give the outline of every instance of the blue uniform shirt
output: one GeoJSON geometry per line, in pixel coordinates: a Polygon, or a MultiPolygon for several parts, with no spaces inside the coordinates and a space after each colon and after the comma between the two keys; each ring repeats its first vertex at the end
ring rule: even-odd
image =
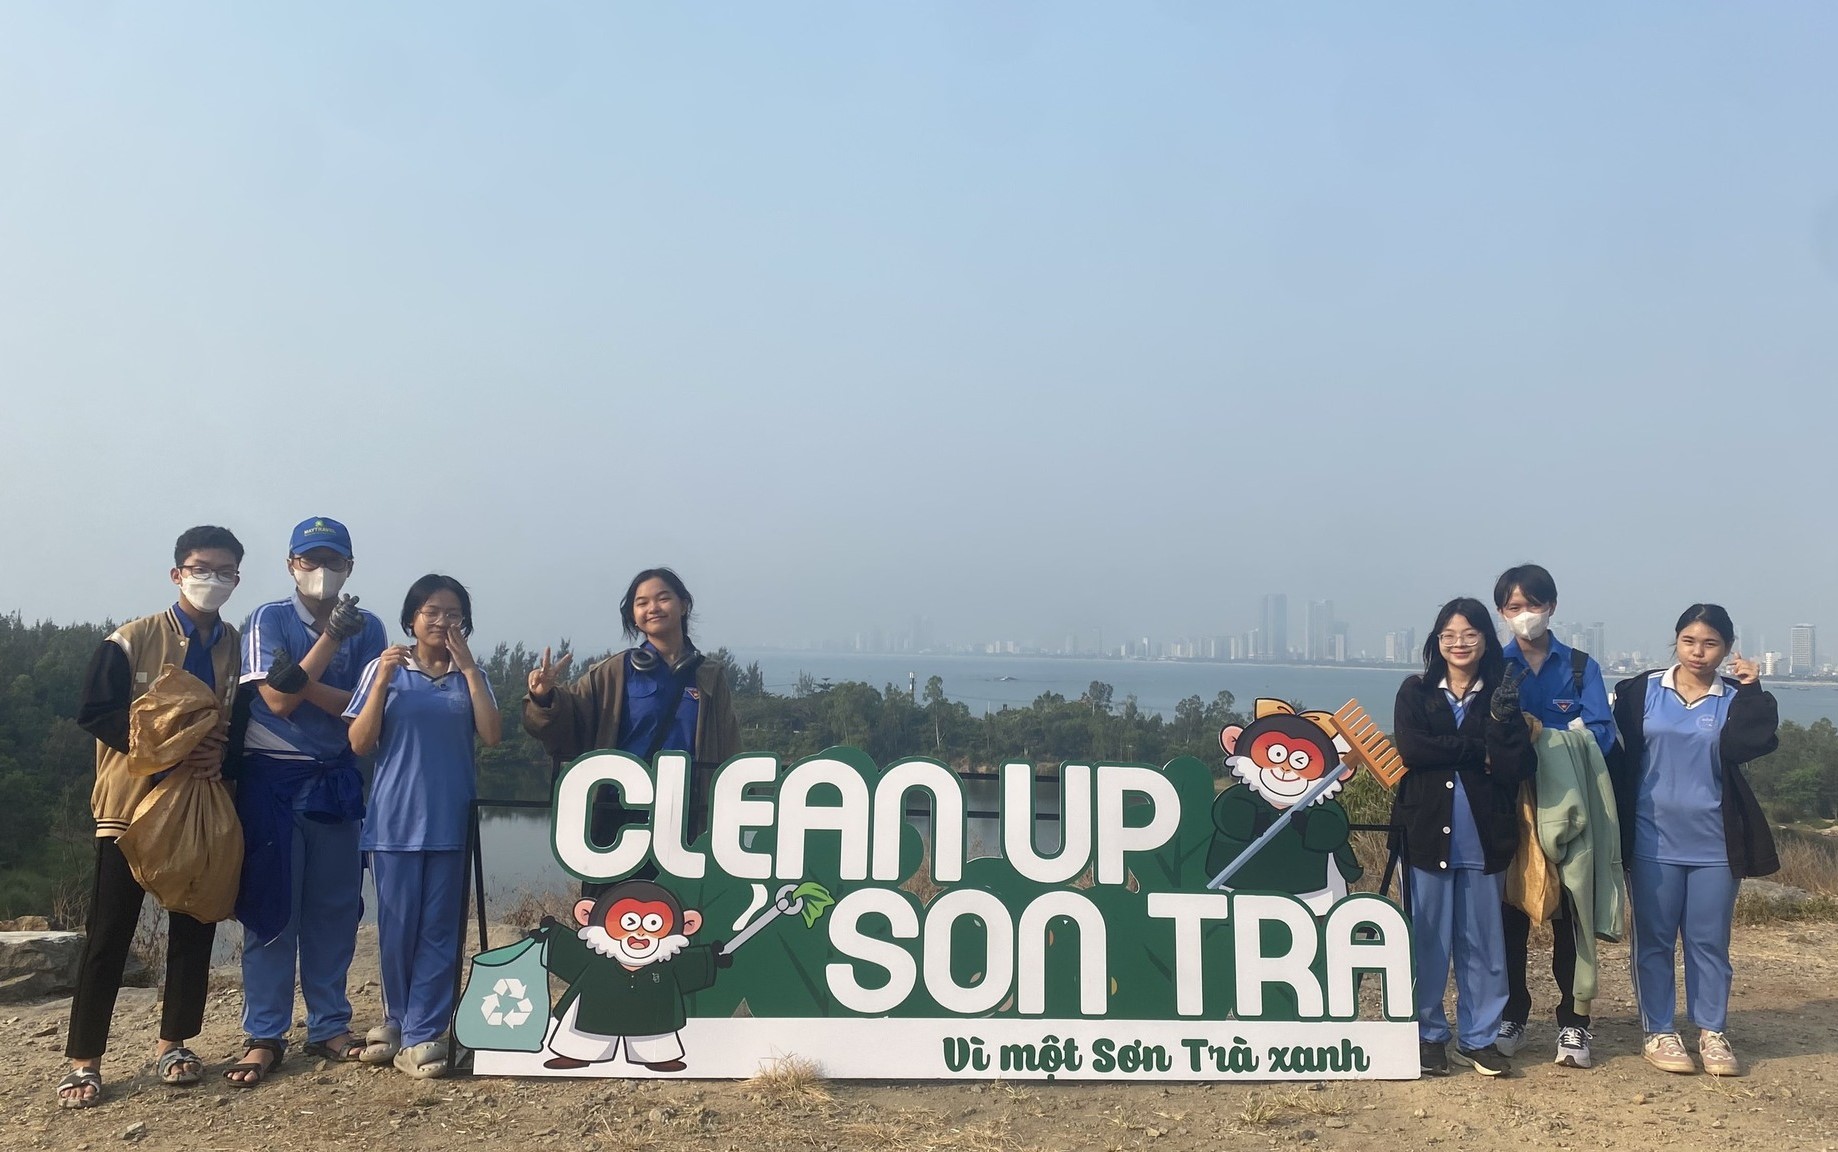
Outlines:
{"type": "MultiPolygon", "coordinates": [[[[343,719],[303,700],[288,718],[275,715],[258,693],[252,702],[244,750],[282,758],[331,762],[350,753],[347,727],[343,719]]],[[[245,624],[241,679],[244,683],[265,680],[276,647],[285,647],[296,661],[302,660],[320,636],[310,613],[296,596],[258,606],[245,624]]],[[[355,686],[364,668],[387,648],[387,632],[380,618],[362,609],[365,621],[363,632],[343,642],[319,682],[328,687],[349,691],[355,686]]]]}
{"type": "Polygon", "coordinates": [[[187,613],[182,602],[175,602],[171,610],[177,618],[186,639],[186,648],[182,670],[195,676],[214,692],[217,688],[214,665],[211,653],[223,636],[223,625],[220,617],[215,623],[209,637],[200,642],[198,626],[187,613]]]}
{"type": "MultiPolygon", "coordinates": [[[[632,653],[626,654],[627,666],[624,689],[626,698],[618,736],[618,749],[643,759],[648,753],[668,702],[668,691],[679,675],[664,662],[647,640],[641,647],[653,657],[651,667],[642,670],[635,666],[632,653]]],[[[671,730],[660,749],[685,752],[694,755],[696,726],[699,712],[699,692],[692,676],[684,685],[683,698],[677,709],[671,730]]]]}
{"type": "Polygon", "coordinates": [[[1688,706],[1676,691],[1676,666],[1648,682],[1643,724],[1645,747],[1635,799],[1634,858],[1685,866],[1727,865],[1729,858],[1721,808],[1720,739],[1733,695],[1718,677],[1707,694],[1688,706]]]}
{"type": "Polygon", "coordinates": [[[1520,685],[1521,710],[1537,717],[1546,728],[1563,729],[1580,717],[1606,756],[1615,742],[1615,728],[1600,665],[1590,656],[1584,670],[1581,697],[1577,694],[1572,661],[1572,649],[1553,636],[1547,657],[1537,673],[1530,673],[1516,637],[1504,646],[1506,661],[1528,672],[1520,685]]]}
{"type": "MultiPolygon", "coordinates": [[[[394,674],[388,686],[381,737],[374,757],[375,773],[361,844],[365,851],[459,851],[465,848],[470,806],[476,795],[475,723],[468,679],[457,670],[432,678],[409,658],[394,674]]],[[[354,719],[376,687],[378,660],[369,662],[343,716],[354,719]]],[[[486,684],[493,708],[498,706],[486,684]]]]}
{"type": "MultiPolygon", "coordinates": [[[[1465,786],[1460,775],[1456,773],[1454,779],[1455,787],[1452,799],[1448,866],[1452,869],[1466,869],[1485,870],[1485,858],[1471,804],[1465,793],[1465,786]]],[[[1454,713],[1458,730],[1463,723],[1466,715],[1482,688],[1481,682],[1477,681],[1465,696],[1458,699],[1450,689],[1446,677],[1441,685],[1445,697],[1454,713]]]]}

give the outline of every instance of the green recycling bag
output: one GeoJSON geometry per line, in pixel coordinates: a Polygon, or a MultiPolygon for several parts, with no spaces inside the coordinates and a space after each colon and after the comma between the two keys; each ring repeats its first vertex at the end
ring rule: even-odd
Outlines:
{"type": "Polygon", "coordinates": [[[454,1035],[467,1049],[536,1053],[543,1048],[550,1015],[545,944],[531,937],[472,957],[469,979],[456,1009],[454,1035]]]}

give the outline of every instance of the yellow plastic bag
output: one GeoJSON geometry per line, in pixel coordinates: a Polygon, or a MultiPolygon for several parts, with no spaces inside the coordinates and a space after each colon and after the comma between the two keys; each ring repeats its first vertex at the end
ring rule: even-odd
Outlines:
{"type": "Polygon", "coordinates": [[[174,767],[224,721],[222,705],[214,692],[195,676],[176,665],[166,663],[151,686],[130,706],[128,772],[145,777],[174,767]]]}
{"type": "MultiPolygon", "coordinates": [[[[139,804],[118,844],[137,882],[166,910],[184,913],[206,924],[228,919],[234,912],[243,854],[243,837],[232,797],[222,781],[198,779],[182,769],[155,785],[139,804]]],[[[226,720],[219,699],[200,679],[169,663],[130,708],[128,770],[137,775],[151,775],[175,767],[226,720]]]]}
{"type": "Polygon", "coordinates": [[[1534,924],[1542,925],[1555,917],[1560,905],[1561,887],[1556,867],[1544,854],[1537,834],[1535,781],[1529,780],[1521,784],[1517,805],[1519,836],[1515,855],[1506,873],[1506,901],[1522,910],[1534,924]]]}
{"type": "Polygon", "coordinates": [[[244,849],[242,832],[230,792],[220,780],[201,780],[183,772],[161,780],[141,802],[118,844],[137,882],[166,910],[185,913],[206,924],[231,918],[237,897],[244,849]]]}

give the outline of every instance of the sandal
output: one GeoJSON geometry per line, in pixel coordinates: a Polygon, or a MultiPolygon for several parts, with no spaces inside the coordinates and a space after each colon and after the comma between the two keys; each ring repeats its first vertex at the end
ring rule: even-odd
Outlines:
{"type": "Polygon", "coordinates": [[[391,1063],[401,1048],[401,1036],[399,1027],[391,1024],[383,1024],[371,1028],[366,1035],[366,1043],[361,1054],[358,1058],[364,1063],[372,1065],[386,1065],[391,1063]]]}
{"type": "Polygon", "coordinates": [[[156,1066],[158,1076],[162,1083],[172,1086],[192,1086],[201,1082],[203,1071],[203,1061],[185,1045],[179,1045],[160,1055],[156,1066]]]}
{"type": "Polygon", "coordinates": [[[438,1039],[402,1048],[395,1056],[393,1062],[396,1068],[415,1078],[428,1079],[444,1076],[448,1069],[450,1053],[446,1039],[438,1039]]]}
{"type": "Polygon", "coordinates": [[[232,1086],[246,1089],[255,1087],[264,1080],[266,1075],[279,1065],[284,1056],[286,1045],[283,1039],[259,1039],[250,1037],[245,1039],[244,1046],[247,1052],[265,1051],[272,1055],[272,1059],[265,1062],[258,1060],[248,1060],[229,1066],[223,1073],[226,1079],[232,1086]],[[246,1079],[235,1078],[237,1073],[254,1074],[246,1079]]]}
{"type": "Polygon", "coordinates": [[[343,1042],[321,1041],[307,1042],[302,1048],[302,1053],[306,1056],[324,1059],[334,1063],[358,1061],[367,1049],[366,1043],[358,1040],[348,1032],[342,1033],[343,1042]]]}
{"type": "Polygon", "coordinates": [[[59,1107],[72,1109],[93,1107],[100,1102],[102,1090],[102,1080],[98,1071],[92,1068],[73,1068],[56,1086],[59,1107]]]}

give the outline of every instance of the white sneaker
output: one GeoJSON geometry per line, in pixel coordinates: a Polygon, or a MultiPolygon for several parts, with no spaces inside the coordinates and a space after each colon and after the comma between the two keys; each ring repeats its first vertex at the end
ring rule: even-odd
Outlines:
{"type": "Polygon", "coordinates": [[[1523,1023],[1507,1021],[1501,1024],[1495,1043],[1496,1049],[1504,1056],[1511,1057],[1524,1045],[1526,1038],[1526,1027],[1523,1023]]]}
{"type": "Polygon", "coordinates": [[[1554,1064],[1587,1070],[1592,1066],[1591,1035],[1587,1029],[1576,1027],[1564,1027],[1559,1030],[1556,1056],[1554,1064]]]}

